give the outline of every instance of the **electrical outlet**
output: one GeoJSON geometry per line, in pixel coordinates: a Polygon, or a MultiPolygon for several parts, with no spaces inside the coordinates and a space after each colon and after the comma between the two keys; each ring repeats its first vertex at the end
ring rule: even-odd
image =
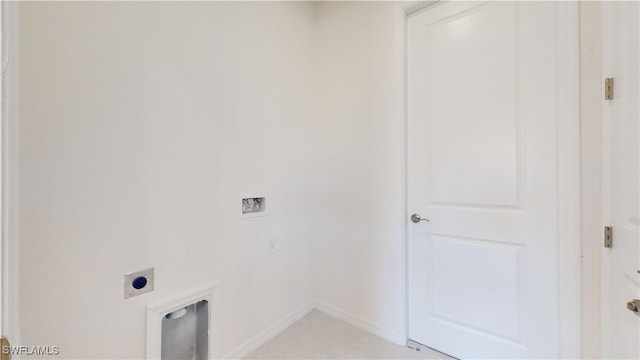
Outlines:
{"type": "Polygon", "coordinates": [[[124,299],[150,292],[154,290],[154,267],[135,272],[124,274],[124,299]]]}
{"type": "Polygon", "coordinates": [[[271,255],[276,254],[277,252],[277,243],[276,238],[270,238],[268,241],[268,254],[271,255]]]}

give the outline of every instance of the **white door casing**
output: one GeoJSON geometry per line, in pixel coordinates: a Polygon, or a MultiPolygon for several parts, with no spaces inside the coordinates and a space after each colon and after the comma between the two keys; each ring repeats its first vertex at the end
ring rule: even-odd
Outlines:
{"type": "Polygon", "coordinates": [[[639,42],[639,2],[603,2],[603,64],[605,77],[614,77],[614,98],[603,102],[603,225],[611,226],[613,230],[613,248],[602,250],[603,282],[603,358],[616,358],[635,359],[640,358],[640,317],[625,308],[628,301],[640,298],[640,246],[639,181],[639,130],[640,114],[638,108],[640,94],[638,90],[640,58],[638,54],[639,42]]]}
{"type": "MultiPolygon", "coordinates": [[[[562,210],[558,203],[560,189],[559,174],[563,175],[557,137],[567,131],[559,124],[564,107],[559,101],[564,96],[558,71],[560,55],[558,17],[560,5],[555,3],[451,3],[437,4],[408,19],[408,100],[407,209],[431,220],[417,224],[408,222],[409,334],[410,339],[457,357],[525,358],[536,357],[553,358],[565,353],[559,342],[563,332],[574,325],[560,324],[561,288],[565,281],[559,279],[559,234],[564,234],[558,223],[562,210]]],[[[571,260],[577,262],[578,251],[571,260]]]]}

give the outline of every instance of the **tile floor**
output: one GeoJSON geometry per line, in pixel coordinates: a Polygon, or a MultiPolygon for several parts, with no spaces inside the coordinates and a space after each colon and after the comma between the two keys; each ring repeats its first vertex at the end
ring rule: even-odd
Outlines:
{"type": "Polygon", "coordinates": [[[314,310],[281,333],[246,357],[246,359],[424,359],[451,360],[452,358],[428,348],[423,349],[419,352],[406,347],[394,344],[316,310],[314,310]]]}

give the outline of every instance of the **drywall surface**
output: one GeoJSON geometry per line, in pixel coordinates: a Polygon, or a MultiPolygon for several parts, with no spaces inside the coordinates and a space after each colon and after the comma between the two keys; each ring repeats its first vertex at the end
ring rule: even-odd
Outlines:
{"type": "Polygon", "coordinates": [[[314,52],[316,83],[315,96],[317,112],[313,143],[317,149],[314,153],[314,161],[318,163],[314,193],[315,198],[313,243],[314,277],[315,296],[320,309],[348,319],[385,338],[392,339],[397,331],[397,320],[405,315],[396,311],[398,298],[397,255],[397,242],[403,242],[399,220],[402,212],[400,176],[402,172],[402,129],[395,105],[395,69],[397,58],[394,15],[398,4],[389,2],[321,2],[316,5],[316,18],[314,52]],[[330,141],[331,147],[322,146],[330,141]]]}
{"type": "Polygon", "coordinates": [[[147,304],[159,302],[213,281],[221,281],[222,353],[232,352],[247,340],[313,300],[308,236],[316,224],[307,214],[308,185],[316,171],[307,159],[311,126],[309,93],[313,7],[311,3],[130,2],[24,2],[19,4],[20,40],[20,161],[20,296],[22,344],[60,346],[60,358],[144,358],[145,344],[145,311],[147,304]],[[123,300],[123,274],[155,266],[155,292],[123,300]],[[249,219],[239,219],[241,195],[262,193],[268,197],[269,216],[249,219]],[[277,253],[269,256],[267,245],[270,237],[277,238],[277,253]]]}

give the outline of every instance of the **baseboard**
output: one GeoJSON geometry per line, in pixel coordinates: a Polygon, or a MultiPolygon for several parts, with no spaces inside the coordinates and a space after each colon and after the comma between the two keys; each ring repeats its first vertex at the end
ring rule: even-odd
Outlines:
{"type": "Polygon", "coordinates": [[[398,341],[394,331],[391,331],[380,325],[369,320],[354,314],[344,309],[323,302],[315,301],[315,309],[324,313],[370,333],[391,342],[395,343],[398,341]]]}
{"type": "Polygon", "coordinates": [[[314,302],[309,302],[295,311],[287,315],[281,319],[252,337],[232,350],[222,356],[223,359],[239,359],[243,358],[276,336],[288,327],[306,315],[314,309],[314,302]]]}

